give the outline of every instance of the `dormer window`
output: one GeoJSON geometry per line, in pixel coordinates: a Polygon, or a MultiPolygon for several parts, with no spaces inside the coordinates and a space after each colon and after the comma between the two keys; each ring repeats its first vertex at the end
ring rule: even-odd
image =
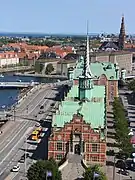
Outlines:
{"type": "Polygon", "coordinates": [[[114,79],[114,76],[111,76],[110,79],[114,79]]]}

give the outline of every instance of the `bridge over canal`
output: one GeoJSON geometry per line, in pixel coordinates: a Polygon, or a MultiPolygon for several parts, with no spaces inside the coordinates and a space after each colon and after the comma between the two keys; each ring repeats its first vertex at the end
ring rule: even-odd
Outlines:
{"type": "Polygon", "coordinates": [[[21,88],[34,87],[32,86],[37,85],[40,83],[36,82],[0,82],[0,88],[21,88]]]}

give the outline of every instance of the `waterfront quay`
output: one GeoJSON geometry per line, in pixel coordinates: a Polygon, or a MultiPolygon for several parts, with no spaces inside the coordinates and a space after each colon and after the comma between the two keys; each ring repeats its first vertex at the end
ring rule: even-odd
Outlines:
{"type": "MultiPolygon", "coordinates": [[[[2,87],[0,90],[0,100],[1,98],[0,105],[0,109],[1,111],[5,111],[9,109],[10,109],[11,106],[17,103],[17,102],[20,98],[19,97],[21,93],[24,90],[16,87],[9,87],[9,85],[7,89],[7,87],[5,88],[2,87]]],[[[0,77],[0,83],[3,87],[4,84],[2,83],[7,82],[5,83],[9,84],[13,83],[13,85],[18,84],[20,85],[23,84],[27,83],[32,85],[32,82],[36,82],[40,84],[41,83],[45,83],[56,82],[56,80],[52,80],[52,81],[48,79],[34,77],[22,76],[15,76],[11,73],[12,74],[4,74],[1,76],[0,77]]],[[[27,91],[29,87],[23,89],[26,91],[27,91]]]]}
{"type": "MultiPolygon", "coordinates": [[[[35,88],[28,93],[27,92],[27,96],[20,100],[16,106],[14,111],[11,110],[11,114],[13,115],[5,125],[1,127],[2,132],[3,132],[0,136],[0,179],[5,180],[3,179],[17,180],[22,179],[20,178],[24,177],[25,172],[29,167],[35,160],[48,158],[47,157],[47,137],[44,137],[39,144],[37,142],[36,144],[29,141],[29,138],[33,129],[34,129],[36,124],[40,122],[40,119],[45,118],[43,119],[48,119],[48,116],[51,116],[53,112],[51,111],[55,111],[55,104],[57,105],[55,98],[59,92],[61,95],[63,91],[61,84],[65,82],[58,82],[60,83],[50,84],[42,84],[35,86],[35,88]],[[27,150],[28,155],[26,163],[19,164],[20,168],[20,171],[16,173],[9,171],[14,167],[12,166],[17,165],[20,158],[25,152],[27,150]],[[43,114],[39,114],[41,105],[45,108],[43,109],[44,113],[43,114]],[[54,107],[51,106],[52,103],[54,103],[54,107]],[[27,149],[26,147],[27,144],[27,149]]],[[[49,130],[50,132],[50,125],[51,121],[47,123],[45,123],[49,130]]]]}
{"type": "Polygon", "coordinates": [[[25,71],[30,71],[34,70],[34,67],[28,66],[16,66],[12,67],[0,68],[0,73],[4,73],[15,72],[25,72],[23,71],[27,72],[25,71]]]}

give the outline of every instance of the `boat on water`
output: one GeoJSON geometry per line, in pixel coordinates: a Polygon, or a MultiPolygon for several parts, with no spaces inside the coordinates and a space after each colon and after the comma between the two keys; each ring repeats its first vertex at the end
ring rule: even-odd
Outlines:
{"type": "Polygon", "coordinates": [[[2,74],[0,74],[0,78],[1,76],[3,79],[4,75],[2,74]]]}
{"type": "Polygon", "coordinates": [[[22,82],[23,81],[19,79],[15,80],[18,82],[22,82]]]}

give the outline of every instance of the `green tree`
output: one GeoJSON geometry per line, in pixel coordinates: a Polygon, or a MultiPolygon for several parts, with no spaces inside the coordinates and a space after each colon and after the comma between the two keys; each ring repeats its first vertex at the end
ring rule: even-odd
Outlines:
{"type": "Polygon", "coordinates": [[[127,118],[126,117],[126,112],[124,108],[119,99],[120,98],[115,98],[113,104],[113,108],[114,120],[116,135],[115,134],[117,144],[119,145],[120,151],[121,153],[127,155],[125,156],[129,156],[131,153],[133,149],[131,144],[130,141],[129,131],[127,118]]]}
{"type": "Polygon", "coordinates": [[[28,170],[27,176],[28,180],[46,180],[46,175],[47,171],[53,172],[52,173],[52,179],[55,180],[62,180],[61,173],[60,171],[59,173],[58,166],[55,161],[56,160],[51,159],[49,160],[40,160],[33,164],[32,164],[28,170]]]}
{"type": "Polygon", "coordinates": [[[49,74],[54,71],[54,68],[52,64],[50,62],[48,65],[47,63],[45,74],[49,74]]]}
{"type": "Polygon", "coordinates": [[[35,72],[40,73],[41,73],[44,67],[44,65],[40,62],[36,61],[35,64],[35,72]]]}
{"type": "Polygon", "coordinates": [[[99,166],[98,165],[94,165],[89,167],[85,170],[85,171],[83,175],[84,176],[84,180],[94,180],[94,173],[100,174],[99,175],[99,177],[95,179],[100,180],[107,180],[107,178],[103,172],[101,171],[99,166]]]}
{"type": "Polygon", "coordinates": [[[134,91],[135,93],[135,79],[131,81],[128,83],[128,89],[134,91]]]}

